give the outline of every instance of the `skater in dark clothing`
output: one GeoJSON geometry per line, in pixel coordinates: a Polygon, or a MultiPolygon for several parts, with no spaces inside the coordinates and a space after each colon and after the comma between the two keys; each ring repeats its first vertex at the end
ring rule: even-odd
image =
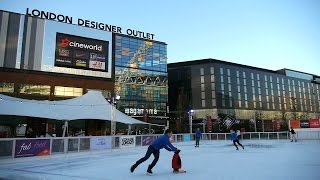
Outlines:
{"type": "Polygon", "coordinates": [[[182,169],[181,170],[182,164],[181,159],[179,155],[180,150],[178,150],[178,152],[177,150],[173,156],[172,161],[173,174],[174,173],[185,173],[186,171],[182,169]]]}
{"type": "Polygon", "coordinates": [[[291,134],[291,141],[292,143],[294,138],[296,143],[297,141],[297,140],[295,136],[296,133],[295,132],[291,126],[291,130],[289,131],[291,134]]]}
{"type": "Polygon", "coordinates": [[[231,140],[232,140],[234,145],[236,148],[237,151],[238,149],[238,148],[236,144],[236,143],[242,147],[244,150],[244,146],[239,142],[238,136],[235,130],[234,130],[232,131],[231,132],[231,140]]]}
{"type": "Polygon", "coordinates": [[[199,147],[199,142],[202,136],[202,134],[199,128],[198,127],[195,133],[196,143],[195,147],[199,147]]]}
{"type": "Polygon", "coordinates": [[[164,148],[169,151],[177,152],[179,150],[171,144],[169,140],[169,139],[172,135],[172,131],[168,129],[164,132],[166,133],[157,139],[149,146],[147,151],[144,157],[138,160],[135,164],[131,166],[130,171],[133,172],[134,172],[135,168],[137,168],[140,164],[148,159],[151,155],[152,154],[154,155],[154,159],[150,165],[148,166],[147,173],[152,174],[152,169],[156,164],[159,158],[160,150],[160,149],[164,148]]]}

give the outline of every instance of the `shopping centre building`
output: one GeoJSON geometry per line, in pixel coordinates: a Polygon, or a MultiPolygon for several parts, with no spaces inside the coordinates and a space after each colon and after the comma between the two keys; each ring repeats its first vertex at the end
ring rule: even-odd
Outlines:
{"type": "MultiPolygon", "coordinates": [[[[226,127],[232,124],[239,124],[237,128],[245,128],[244,131],[271,131],[288,130],[288,120],[301,120],[301,127],[310,127],[309,122],[310,119],[319,119],[320,115],[320,77],[316,75],[287,69],[283,69],[275,71],[213,59],[203,59],[169,64],[168,63],[169,93],[170,120],[175,123],[179,131],[188,131],[189,117],[192,117],[193,125],[199,127],[195,124],[200,124],[204,121],[209,130],[215,132],[227,131],[226,127]]],[[[316,121],[318,126],[320,121],[316,121]]]]}
{"type": "MultiPolygon", "coordinates": [[[[119,110],[135,118],[152,123],[165,124],[167,117],[168,88],[167,81],[167,56],[166,43],[154,40],[154,34],[107,24],[39,10],[26,9],[26,14],[21,14],[4,11],[0,11],[0,93],[10,96],[27,99],[54,101],[78,97],[90,90],[100,90],[107,100],[118,94],[121,98],[116,103],[119,110]]],[[[42,131],[57,134],[61,133],[61,125],[53,120],[39,118],[35,122],[34,118],[24,117],[0,116],[0,124],[4,129],[9,128],[12,137],[15,133],[14,127],[20,124],[26,124],[42,131]]],[[[92,121],[80,120],[74,123],[75,131],[82,129],[86,130],[87,134],[94,135],[108,134],[108,125],[98,120],[92,121]]]]}

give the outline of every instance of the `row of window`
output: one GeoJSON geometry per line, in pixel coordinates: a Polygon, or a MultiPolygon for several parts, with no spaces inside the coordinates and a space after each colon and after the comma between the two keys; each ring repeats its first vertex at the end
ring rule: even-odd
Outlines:
{"type": "MultiPolygon", "coordinates": [[[[17,84],[18,86],[18,93],[20,94],[45,95],[50,95],[51,87],[47,85],[42,85],[22,84],[17,84]]],[[[82,88],[66,87],[59,86],[55,86],[54,89],[54,96],[61,97],[65,97],[63,96],[70,97],[77,97],[83,95],[83,90],[82,88]]],[[[14,93],[14,83],[0,83],[0,93],[14,93]]]]}
{"type": "MultiPolygon", "coordinates": [[[[297,107],[291,98],[296,98],[300,94],[300,99],[305,99],[300,101],[300,106],[299,106],[302,111],[306,110],[315,111],[315,103],[317,100],[320,104],[319,85],[314,84],[310,83],[306,83],[306,88],[305,86],[305,82],[301,82],[298,80],[290,80],[289,78],[285,86],[285,79],[277,77],[275,78],[277,83],[278,93],[274,92],[273,79],[275,77],[264,75],[264,80],[265,96],[266,102],[263,102],[261,95],[260,74],[256,74],[256,78],[252,72],[251,74],[252,96],[252,100],[254,108],[262,108],[262,104],[265,103],[267,109],[275,109],[275,96],[279,96],[279,109],[297,109],[297,107]],[[286,100],[286,96],[291,100],[288,103],[286,100]],[[299,94],[297,94],[295,89],[299,89],[299,94]],[[295,82],[297,82],[298,86],[295,86],[295,82]],[[310,94],[306,97],[306,92],[310,94]],[[256,93],[255,84],[257,87],[257,91],[256,93]],[[286,95],[286,89],[289,93],[286,95]],[[309,106],[307,105],[307,101],[309,101],[309,106]]],[[[226,69],[224,72],[224,68],[220,68],[220,91],[222,95],[222,106],[225,107],[226,106],[226,102],[229,98],[228,106],[233,107],[233,98],[231,89],[232,85],[230,69],[226,69]],[[227,79],[226,86],[224,79],[227,79]],[[227,89],[224,87],[227,86],[227,89]]],[[[245,108],[248,108],[248,96],[247,85],[246,72],[241,72],[237,70],[236,72],[237,80],[238,103],[238,107],[242,107],[243,104],[245,108]]],[[[204,68],[200,68],[200,80],[202,103],[202,107],[205,107],[205,95],[204,88],[206,84],[205,81],[204,68]]],[[[212,97],[212,106],[216,106],[216,102],[214,72],[214,67],[211,67],[210,70],[211,77],[210,79],[211,83],[212,97]]]]}

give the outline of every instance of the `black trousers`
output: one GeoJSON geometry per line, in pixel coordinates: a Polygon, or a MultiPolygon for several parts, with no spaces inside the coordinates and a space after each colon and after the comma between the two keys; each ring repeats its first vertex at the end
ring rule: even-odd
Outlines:
{"type": "Polygon", "coordinates": [[[243,149],[243,145],[238,141],[240,140],[234,140],[233,143],[237,150],[238,148],[236,144],[237,141],[237,144],[241,146],[243,149]]]}
{"type": "Polygon", "coordinates": [[[154,159],[151,164],[150,164],[148,168],[151,170],[156,164],[159,158],[160,151],[155,149],[150,145],[148,148],[148,149],[144,157],[143,157],[136,162],[135,166],[137,166],[148,159],[149,159],[149,158],[151,155],[152,154],[154,155],[154,159]]]}
{"type": "Polygon", "coordinates": [[[199,146],[200,137],[196,137],[196,146],[199,146]]]}

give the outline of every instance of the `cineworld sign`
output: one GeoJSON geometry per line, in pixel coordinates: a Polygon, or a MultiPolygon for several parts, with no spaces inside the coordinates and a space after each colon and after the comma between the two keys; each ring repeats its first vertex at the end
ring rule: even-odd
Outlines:
{"type": "Polygon", "coordinates": [[[63,39],[62,39],[60,43],[60,46],[65,48],[72,47],[84,49],[86,49],[98,51],[102,51],[102,45],[95,45],[83,43],[80,43],[76,41],[71,41],[67,38],[63,39]]]}
{"type": "Polygon", "coordinates": [[[75,24],[77,25],[95,29],[102,30],[110,32],[124,34],[135,37],[147,39],[154,40],[155,35],[151,33],[148,33],[128,28],[129,29],[124,29],[121,27],[103,23],[79,18],[78,18],[75,22],[73,17],[60,14],[55,14],[55,13],[38,10],[36,9],[30,10],[27,7],[26,11],[26,15],[29,16],[36,17],[44,19],[52,20],[65,23],[71,24],[75,24]]]}

